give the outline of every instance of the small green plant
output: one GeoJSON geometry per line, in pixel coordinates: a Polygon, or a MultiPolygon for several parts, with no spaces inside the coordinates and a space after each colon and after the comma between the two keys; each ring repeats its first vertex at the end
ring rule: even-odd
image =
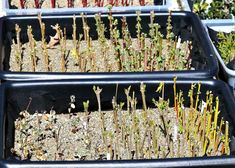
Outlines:
{"type": "Polygon", "coordinates": [[[115,52],[115,60],[117,61],[118,71],[122,71],[122,63],[121,50],[120,37],[120,33],[118,27],[117,29],[118,21],[118,20],[113,17],[112,14],[111,9],[109,11],[109,15],[108,17],[109,21],[109,25],[110,39],[113,46],[113,48],[115,52]]]}
{"type": "Polygon", "coordinates": [[[227,0],[213,0],[212,2],[208,3],[207,1],[203,0],[196,0],[194,3],[193,9],[195,13],[199,15],[201,19],[225,19],[232,18],[234,15],[235,17],[235,5],[233,1],[227,0]]]}
{"type": "Polygon", "coordinates": [[[193,10],[195,13],[199,15],[201,19],[205,19],[207,16],[207,9],[209,5],[208,3],[204,1],[196,0],[195,2],[194,0],[193,10]]]}
{"type": "Polygon", "coordinates": [[[218,34],[218,40],[219,38],[218,47],[219,51],[221,54],[222,59],[223,59],[226,64],[234,60],[235,58],[235,32],[232,32],[228,34],[226,34],[222,32],[221,32],[219,33],[218,34]]]}

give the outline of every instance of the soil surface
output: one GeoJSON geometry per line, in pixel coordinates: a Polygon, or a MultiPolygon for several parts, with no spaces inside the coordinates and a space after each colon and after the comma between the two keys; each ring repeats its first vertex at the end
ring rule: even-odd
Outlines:
{"type": "MultiPolygon", "coordinates": [[[[67,0],[57,0],[56,3],[55,7],[58,8],[63,8],[68,7],[68,3],[67,0]]],[[[10,0],[10,8],[21,8],[20,1],[21,0],[10,0]]],[[[42,0],[41,7],[42,8],[50,8],[52,7],[51,2],[51,0],[42,0]]],[[[35,4],[33,0],[26,0],[24,7],[25,8],[35,8],[35,4]]],[[[128,0],[129,2],[129,6],[140,6],[140,4],[138,0],[128,0]]],[[[74,7],[83,7],[82,0],[74,0],[74,7]]],[[[88,0],[88,7],[97,7],[95,0],[88,0]]],[[[145,5],[154,5],[153,0],[145,0],[145,5]]],[[[104,6],[105,6],[109,5],[109,1],[111,0],[104,0],[104,6]]],[[[117,7],[118,6],[123,6],[121,2],[121,0],[119,0],[117,7]]]]}
{"type": "MultiPolygon", "coordinates": [[[[47,50],[48,52],[50,63],[50,71],[55,72],[62,72],[61,58],[65,57],[66,67],[66,72],[103,72],[136,71],[144,71],[143,62],[141,67],[130,67],[125,69],[127,70],[119,70],[117,60],[115,54],[115,50],[110,40],[106,40],[106,50],[105,57],[102,51],[101,46],[97,40],[92,42],[92,49],[91,54],[88,54],[87,49],[87,44],[85,41],[81,42],[80,49],[81,54],[79,55],[85,60],[85,69],[78,66],[78,61],[72,54],[73,44],[73,40],[66,40],[66,52],[64,56],[61,52],[61,46],[57,45],[47,50]],[[91,61],[91,56],[93,58],[91,61]]],[[[23,48],[23,52],[21,70],[23,72],[32,72],[32,63],[30,54],[31,50],[28,45],[28,42],[22,46],[23,48]]],[[[39,41],[36,43],[37,47],[36,51],[37,63],[35,70],[37,72],[46,72],[48,71],[47,67],[44,62],[43,51],[41,47],[41,42],[39,41]]],[[[19,67],[16,61],[15,52],[14,46],[12,46],[12,50],[10,58],[10,71],[19,71],[19,67]]],[[[167,70],[187,70],[189,67],[183,67],[175,63],[173,67],[167,67],[163,65],[155,68],[152,70],[158,70],[162,71],[167,70]]],[[[134,53],[138,53],[138,43],[136,39],[132,39],[133,43],[130,47],[134,53]]],[[[182,43],[182,48],[179,50],[186,55],[185,52],[187,49],[187,43],[182,43]]],[[[168,54],[166,45],[164,45],[164,54],[168,54]]],[[[128,64],[130,57],[125,59],[125,61],[128,64]]],[[[149,38],[146,42],[146,44],[149,44],[149,38]]],[[[180,59],[185,59],[184,57],[180,59]]]]}
{"type": "MultiPolygon", "coordinates": [[[[74,113],[70,118],[69,114],[56,114],[52,111],[46,114],[35,113],[34,115],[30,115],[26,112],[23,113],[27,116],[25,119],[26,123],[25,128],[20,131],[16,129],[15,136],[15,146],[14,150],[21,154],[22,142],[26,139],[25,146],[27,142],[28,154],[31,160],[92,160],[107,159],[110,157],[114,157],[110,152],[106,153],[106,147],[103,141],[102,134],[100,114],[97,112],[91,112],[89,115],[89,123],[88,123],[84,112],[74,113]],[[28,131],[25,134],[24,131],[28,131]]],[[[152,149],[152,138],[147,135],[144,136],[145,132],[148,128],[143,120],[143,110],[136,110],[136,118],[139,122],[138,127],[140,129],[139,141],[143,146],[141,147],[143,154],[138,158],[156,158],[177,157],[178,155],[182,157],[191,156],[191,152],[187,153],[187,144],[177,149],[177,140],[175,140],[173,145],[174,147],[172,153],[168,153],[168,141],[164,135],[160,130],[162,123],[158,110],[152,108],[149,113],[149,118],[159,124],[155,129],[159,134],[157,138],[159,149],[158,154],[154,154],[154,150],[148,151],[150,144],[152,149]],[[144,138],[146,139],[143,145],[142,143],[144,138]]],[[[125,122],[126,130],[118,129],[118,133],[115,132],[115,126],[113,122],[113,111],[105,111],[105,124],[108,137],[109,145],[112,150],[116,147],[118,150],[117,154],[119,159],[137,159],[134,153],[135,149],[134,137],[128,137],[128,142],[124,144],[123,135],[127,136],[133,128],[133,122],[130,115],[125,111],[119,112],[119,123],[125,122]],[[130,148],[128,152],[128,147],[130,148]]],[[[176,119],[174,115],[174,109],[171,109],[168,115],[164,119],[172,126],[168,129],[169,134],[173,136],[175,127],[176,119]]],[[[19,120],[15,122],[17,128],[21,127],[23,120],[19,120]]],[[[28,158],[20,154],[21,158],[28,159],[28,158]]],[[[181,136],[179,141],[183,141],[184,138],[181,136]]],[[[132,132],[131,136],[135,136],[134,132],[132,132]]],[[[203,151],[199,151],[199,155],[203,151]]]]}

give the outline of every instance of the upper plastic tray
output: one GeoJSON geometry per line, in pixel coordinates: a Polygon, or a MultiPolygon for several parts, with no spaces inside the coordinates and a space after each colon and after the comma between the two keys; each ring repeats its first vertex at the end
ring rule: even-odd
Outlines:
{"type": "MultiPolygon", "coordinates": [[[[1,50],[0,54],[2,62],[0,66],[2,70],[0,74],[0,78],[4,80],[19,80],[42,79],[71,79],[75,78],[84,79],[88,78],[93,79],[102,79],[106,78],[127,79],[131,78],[134,79],[146,78],[165,77],[171,78],[174,76],[181,78],[210,78],[216,75],[218,70],[218,65],[212,45],[209,40],[209,37],[200,21],[196,15],[190,12],[171,12],[173,31],[176,37],[181,37],[181,42],[188,40],[192,42],[191,63],[192,69],[179,71],[180,70],[143,72],[101,72],[91,73],[67,72],[63,73],[59,72],[13,72],[9,71],[12,39],[16,38],[15,25],[18,24],[21,29],[21,39],[22,43],[28,42],[27,31],[27,26],[32,24],[33,33],[36,40],[41,39],[41,34],[37,16],[15,16],[13,17],[7,16],[0,19],[0,50],[1,50]]],[[[66,28],[67,39],[72,39],[73,29],[72,30],[73,20],[73,15],[53,15],[47,16],[48,15],[41,17],[46,26],[46,36],[54,35],[55,31],[50,27],[57,23],[62,27],[66,28]]],[[[131,36],[135,38],[137,36],[136,31],[136,14],[113,14],[113,17],[118,20],[118,28],[120,32],[122,28],[121,19],[125,16],[131,36]]],[[[167,19],[170,13],[166,12],[155,12],[154,22],[159,24],[161,26],[160,31],[165,37],[166,35],[167,19]]],[[[150,17],[150,13],[140,13],[142,30],[144,33],[148,33],[149,29],[150,17]]],[[[87,15],[87,22],[90,27],[90,36],[93,39],[97,39],[97,35],[94,15],[87,15]]],[[[83,33],[82,24],[82,18],[80,15],[76,15],[77,33],[83,33]]],[[[104,14],[100,17],[107,28],[109,26],[108,15],[104,14]]]]}

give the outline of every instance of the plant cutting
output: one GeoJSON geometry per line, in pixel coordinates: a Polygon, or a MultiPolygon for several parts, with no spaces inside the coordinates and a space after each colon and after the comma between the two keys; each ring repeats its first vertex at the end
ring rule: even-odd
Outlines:
{"type": "Polygon", "coordinates": [[[55,30],[55,35],[50,37],[49,43],[46,42],[45,31],[45,24],[42,20],[40,14],[38,17],[41,33],[41,42],[34,41],[32,26],[27,27],[29,42],[22,45],[20,41],[20,28],[17,24],[15,29],[17,37],[15,43],[13,40],[12,50],[11,55],[10,70],[15,71],[31,71],[32,66],[34,71],[43,71],[48,72],[52,71],[67,72],[121,72],[171,70],[178,70],[191,69],[191,60],[192,48],[191,41],[182,42],[180,36],[174,36],[171,18],[171,13],[168,18],[166,29],[166,39],[164,39],[164,35],[160,32],[161,26],[157,23],[154,22],[155,14],[152,12],[150,16],[149,32],[145,33],[142,29],[140,13],[137,11],[136,26],[136,30],[137,38],[132,38],[125,16],[121,21],[122,26],[120,31],[118,27],[118,20],[112,16],[111,11],[108,17],[109,21],[109,33],[110,39],[106,38],[105,34],[108,29],[103,22],[99,14],[95,15],[96,25],[96,31],[98,35],[98,40],[92,40],[90,33],[90,27],[88,24],[86,16],[82,14],[83,33],[79,33],[79,37],[77,37],[77,28],[75,15],[73,18],[73,25],[70,26],[73,28],[72,40],[68,40],[66,37],[66,28],[62,31],[59,24],[51,25],[52,29],[55,30]],[[61,53],[61,59],[62,63],[58,67],[54,59],[58,58],[50,55],[56,55],[56,53],[61,53]],[[32,54],[27,53],[33,51],[34,56],[26,58],[32,54]],[[97,60],[99,60],[99,64],[96,64],[97,60]],[[33,46],[32,41],[36,42],[33,46]],[[32,61],[28,62],[31,58],[32,61]]]}
{"type": "Polygon", "coordinates": [[[219,112],[220,102],[219,97],[215,97],[212,91],[207,90],[205,100],[201,101],[201,83],[192,84],[187,94],[177,88],[176,79],[175,77],[172,90],[174,94],[172,100],[165,97],[167,93],[164,82],[159,83],[155,91],[159,96],[152,99],[153,107],[146,98],[147,85],[141,82],[139,86],[139,93],[135,90],[133,90],[131,85],[126,88],[122,91],[117,83],[113,99],[109,101],[112,105],[112,109],[103,111],[102,108],[102,92],[106,89],[93,85],[93,91],[96,98],[98,110],[92,111],[89,106],[91,102],[87,100],[83,102],[83,112],[75,112],[77,100],[75,95],[71,95],[68,107],[68,111],[58,115],[52,106],[50,111],[38,112],[30,112],[29,108],[34,100],[30,96],[28,104],[25,110],[19,112],[19,116],[15,121],[15,139],[14,148],[11,149],[12,154],[22,160],[108,160],[170,158],[226,155],[230,155],[229,142],[229,122],[224,120],[223,117],[219,117],[219,112]],[[118,96],[119,92],[124,92],[126,96],[125,100],[118,100],[118,96]],[[185,93],[189,98],[189,104],[186,108],[184,97],[185,93]],[[169,106],[171,101],[173,102],[173,107],[169,106]],[[140,99],[135,95],[139,94],[141,98],[140,99]],[[143,107],[137,107],[138,103],[143,107]]]}

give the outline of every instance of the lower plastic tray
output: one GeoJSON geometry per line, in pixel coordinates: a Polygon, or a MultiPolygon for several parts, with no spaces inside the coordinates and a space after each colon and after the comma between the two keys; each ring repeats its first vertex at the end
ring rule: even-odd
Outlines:
{"type": "MultiPolygon", "coordinates": [[[[76,101],[73,101],[75,110],[79,110],[83,109],[83,102],[89,99],[89,110],[96,109],[97,111],[97,102],[95,94],[93,90],[93,86],[98,86],[102,89],[101,100],[102,110],[112,109],[112,99],[115,94],[118,102],[126,102],[124,89],[131,86],[131,90],[136,93],[137,102],[141,104],[140,82],[143,82],[146,86],[146,91],[145,93],[147,106],[151,106],[152,102],[152,98],[158,99],[162,94],[155,92],[162,80],[158,80],[140,81],[129,81],[125,80],[113,81],[79,81],[75,80],[55,81],[14,82],[6,82],[2,84],[0,88],[1,92],[0,103],[1,103],[0,110],[0,157],[4,166],[9,167],[65,167],[216,167],[231,167],[235,166],[234,150],[234,131],[233,127],[235,122],[235,117],[234,113],[235,105],[234,98],[229,88],[224,82],[212,80],[176,80],[176,84],[177,91],[183,90],[184,105],[189,105],[189,100],[188,93],[192,83],[196,84],[200,81],[201,85],[201,93],[199,97],[205,101],[206,91],[212,91],[213,95],[219,97],[219,118],[223,117],[230,125],[230,146],[231,156],[205,157],[182,158],[166,159],[134,160],[102,161],[26,161],[20,161],[12,154],[11,150],[14,146],[14,135],[15,128],[14,123],[19,116],[21,111],[27,110],[31,114],[35,113],[35,110],[39,112],[52,109],[59,113],[68,113],[68,109],[71,95],[76,96],[76,101]]],[[[165,99],[169,98],[171,108],[174,103],[174,80],[164,80],[165,94],[165,99]]]]}

